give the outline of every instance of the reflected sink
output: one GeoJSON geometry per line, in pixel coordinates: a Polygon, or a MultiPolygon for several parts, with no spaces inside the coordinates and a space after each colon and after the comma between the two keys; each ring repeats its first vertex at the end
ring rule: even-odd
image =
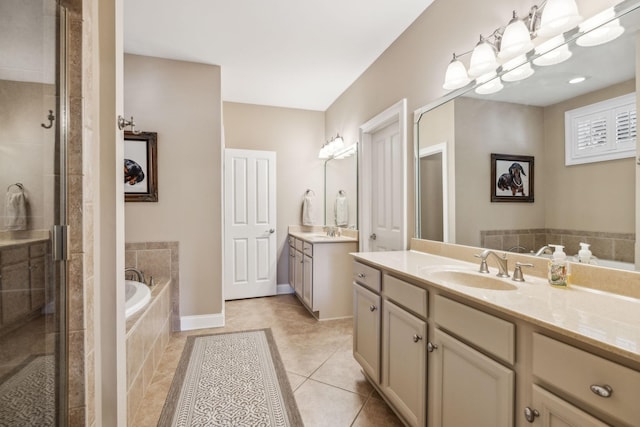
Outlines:
{"type": "Polygon", "coordinates": [[[503,279],[490,275],[463,270],[440,270],[431,273],[431,277],[434,279],[459,285],[492,290],[516,290],[518,287],[510,283],[503,279]]]}

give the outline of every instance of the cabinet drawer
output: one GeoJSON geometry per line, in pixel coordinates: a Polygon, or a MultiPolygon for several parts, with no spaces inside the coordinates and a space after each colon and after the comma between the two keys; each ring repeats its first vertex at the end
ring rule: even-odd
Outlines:
{"type": "Polygon", "coordinates": [[[376,292],[379,293],[381,289],[380,276],[380,271],[374,268],[361,263],[354,260],[353,269],[353,281],[362,285],[363,285],[376,292]]]}
{"type": "Polygon", "coordinates": [[[299,239],[294,239],[295,241],[295,249],[299,251],[302,251],[303,247],[303,241],[299,239]]]}
{"type": "Polygon", "coordinates": [[[581,402],[607,414],[613,418],[629,425],[636,425],[640,419],[640,407],[639,403],[640,389],[640,372],[625,367],[616,363],[534,332],[533,341],[533,375],[543,381],[550,387],[557,389],[571,396],[581,402]],[[611,387],[612,393],[608,398],[599,395],[592,391],[592,386],[606,386],[611,387]]]}
{"type": "Polygon", "coordinates": [[[25,245],[10,249],[5,249],[0,252],[0,260],[2,265],[6,265],[15,264],[27,260],[28,256],[28,247],[29,246],[25,245]]]}
{"type": "Polygon", "coordinates": [[[418,315],[424,318],[427,318],[427,291],[424,289],[417,286],[391,276],[384,274],[383,276],[382,293],[388,298],[418,315]]]}
{"type": "Polygon", "coordinates": [[[296,240],[293,236],[289,235],[288,238],[288,242],[289,246],[291,246],[295,248],[295,244],[296,240]]]}
{"type": "Polygon", "coordinates": [[[515,363],[515,325],[509,322],[441,296],[436,294],[435,301],[435,322],[440,326],[470,343],[479,347],[491,354],[512,365],[515,363]]]}
{"type": "Polygon", "coordinates": [[[304,254],[311,257],[313,256],[313,244],[307,242],[303,242],[303,249],[302,249],[304,254]]]}

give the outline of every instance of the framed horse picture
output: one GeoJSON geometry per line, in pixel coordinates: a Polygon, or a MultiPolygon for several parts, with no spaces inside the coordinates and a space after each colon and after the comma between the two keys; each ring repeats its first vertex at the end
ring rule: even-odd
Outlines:
{"type": "Polygon", "coordinates": [[[534,202],[534,156],[528,156],[499,154],[491,153],[491,202],[534,202]]]}

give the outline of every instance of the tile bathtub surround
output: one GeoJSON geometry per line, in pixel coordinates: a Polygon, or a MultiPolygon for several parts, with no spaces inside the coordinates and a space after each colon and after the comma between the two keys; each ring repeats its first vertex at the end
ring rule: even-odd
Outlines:
{"type": "Polygon", "coordinates": [[[171,278],[172,287],[171,301],[172,313],[172,330],[179,330],[179,242],[145,242],[135,243],[131,242],[125,244],[125,267],[134,267],[140,269],[144,274],[148,281],[152,275],[157,282],[157,278],[171,278]]]}
{"type": "Polygon", "coordinates": [[[127,319],[126,351],[127,355],[127,408],[129,420],[129,425],[133,425],[133,418],[142,401],[142,397],[149,387],[154,374],[159,365],[161,357],[169,341],[171,326],[171,283],[167,280],[161,280],[152,292],[152,300],[141,312],[127,319]]]}
{"type": "Polygon", "coordinates": [[[576,230],[552,229],[519,229],[514,230],[489,230],[480,232],[480,247],[508,251],[513,248],[523,247],[526,252],[535,251],[547,244],[560,244],[565,246],[565,251],[570,257],[578,253],[580,242],[589,243],[594,256],[603,259],[634,263],[635,257],[635,233],[617,233],[595,232],[576,230]]]}
{"type": "MultiPolygon", "coordinates": [[[[634,298],[640,298],[640,273],[631,271],[617,270],[590,265],[571,263],[570,278],[570,284],[575,284],[593,289],[617,294],[634,298]]],[[[413,250],[465,261],[479,265],[479,260],[474,256],[483,249],[475,247],[412,238],[410,249],[413,250]]],[[[543,278],[547,278],[548,259],[532,256],[528,254],[507,253],[510,275],[516,262],[532,263],[535,267],[523,269],[524,276],[532,275],[543,278]]],[[[495,261],[488,259],[489,268],[495,268],[495,261]]]]}
{"type": "Polygon", "coordinates": [[[225,302],[225,327],[173,333],[150,385],[145,393],[141,408],[136,415],[133,424],[137,427],[156,426],[184,346],[187,335],[218,333],[252,329],[271,328],[305,426],[309,427],[330,425],[336,427],[359,426],[363,427],[384,426],[403,426],[400,421],[364,377],[359,366],[352,356],[352,319],[333,320],[320,322],[314,319],[294,296],[290,295],[278,296],[225,302]]]}

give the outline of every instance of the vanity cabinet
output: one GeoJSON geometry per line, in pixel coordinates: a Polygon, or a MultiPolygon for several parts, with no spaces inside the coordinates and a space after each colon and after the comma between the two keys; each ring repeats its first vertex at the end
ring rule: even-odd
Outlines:
{"type": "Polygon", "coordinates": [[[37,242],[19,244],[4,248],[0,248],[0,324],[2,328],[11,326],[22,321],[41,309],[45,302],[46,266],[45,257],[47,249],[47,242],[37,242]]]}
{"type": "Polygon", "coordinates": [[[595,418],[560,398],[538,386],[534,385],[532,392],[532,406],[525,409],[525,416],[529,418],[532,424],[544,427],[607,427],[608,425],[595,418]]]}
{"type": "Polygon", "coordinates": [[[434,414],[434,425],[445,427],[473,426],[478,427],[510,427],[514,425],[514,379],[515,375],[513,371],[439,329],[435,329],[430,348],[434,348],[430,356],[430,374],[433,378],[435,386],[430,398],[434,414]]]}
{"type": "Polygon", "coordinates": [[[289,261],[294,261],[295,268],[289,267],[290,281],[298,298],[309,311],[319,320],[349,317],[353,316],[353,298],[350,277],[351,258],[348,254],[357,251],[357,241],[333,241],[311,242],[289,235],[290,251],[295,252],[295,262],[292,256],[289,261]]]}
{"type": "Polygon", "coordinates": [[[538,333],[533,333],[533,350],[534,402],[531,408],[541,414],[542,425],[553,425],[554,420],[566,419],[563,425],[581,427],[586,425],[599,425],[592,416],[602,418],[615,425],[628,426],[638,426],[640,422],[640,372],[538,333]],[[542,386],[555,394],[545,393],[542,386]]]}

